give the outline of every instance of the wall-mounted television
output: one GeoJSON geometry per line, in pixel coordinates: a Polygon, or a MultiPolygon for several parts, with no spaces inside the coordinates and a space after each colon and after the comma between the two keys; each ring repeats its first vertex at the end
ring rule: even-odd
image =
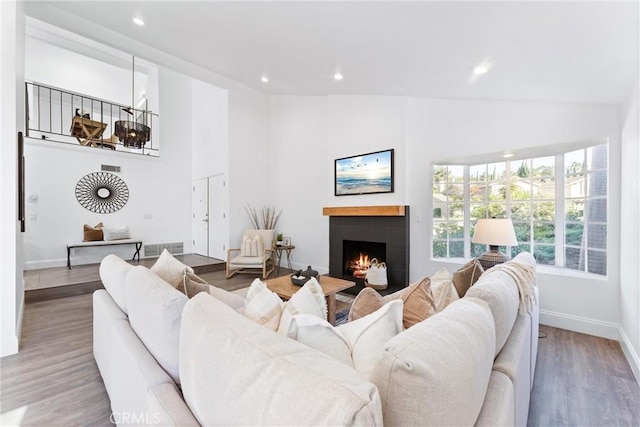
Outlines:
{"type": "Polygon", "coordinates": [[[335,159],[335,196],[383,193],[390,193],[394,191],[394,149],[385,150],[343,158],[335,159]]]}

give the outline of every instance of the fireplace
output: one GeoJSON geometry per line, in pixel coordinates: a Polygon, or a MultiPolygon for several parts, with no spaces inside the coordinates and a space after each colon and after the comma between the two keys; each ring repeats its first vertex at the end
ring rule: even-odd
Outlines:
{"type": "Polygon", "coordinates": [[[325,215],[330,215],[329,270],[330,276],[356,282],[356,286],[345,291],[354,295],[364,288],[364,280],[369,263],[374,258],[387,265],[388,288],[380,293],[385,294],[394,292],[408,285],[409,275],[409,206],[399,206],[398,213],[389,214],[385,211],[381,214],[368,208],[389,208],[386,207],[325,208],[325,215]],[[328,209],[332,209],[331,213],[326,213],[328,209]]]}

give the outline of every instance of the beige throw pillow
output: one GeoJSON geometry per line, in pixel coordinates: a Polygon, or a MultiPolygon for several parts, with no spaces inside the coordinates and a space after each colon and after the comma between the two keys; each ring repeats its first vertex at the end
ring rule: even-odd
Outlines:
{"type": "Polygon", "coordinates": [[[104,237],[103,236],[103,223],[100,222],[94,227],[89,226],[88,224],[84,224],[83,229],[83,241],[87,242],[92,241],[102,241],[104,237]]]}
{"type": "Polygon", "coordinates": [[[484,272],[483,267],[477,259],[473,259],[460,268],[460,269],[453,273],[452,281],[460,298],[464,297],[467,291],[480,277],[484,272]]]}
{"type": "Polygon", "coordinates": [[[201,292],[209,293],[209,285],[206,281],[195,274],[188,272],[185,268],[183,279],[183,285],[182,289],[177,289],[181,291],[189,298],[191,298],[201,292]]]}
{"type": "Polygon", "coordinates": [[[377,310],[388,302],[398,299],[403,300],[403,323],[406,329],[424,320],[437,312],[437,308],[431,291],[429,278],[425,277],[424,279],[392,294],[383,297],[379,293],[372,289],[368,288],[363,289],[356,297],[349,313],[349,321],[354,321],[377,310]]]}
{"type": "Polygon", "coordinates": [[[385,343],[404,330],[402,322],[402,308],[403,304],[401,300],[393,300],[372,313],[352,322],[335,327],[326,321],[316,316],[301,314],[293,317],[288,329],[287,336],[333,357],[368,377],[378,359],[383,352],[385,343]]]}
{"type": "Polygon", "coordinates": [[[184,284],[183,280],[185,272],[193,274],[194,272],[192,268],[182,263],[175,258],[165,249],[150,269],[161,278],[170,284],[176,289],[183,288],[184,284]]]}
{"type": "Polygon", "coordinates": [[[457,291],[453,284],[450,274],[446,268],[442,268],[430,277],[431,285],[431,289],[438,312],[442,311],[445,308],[451,303],[459,299],[457,291]]]}
{"type": "Polygon", "coordinates": [[[265,327],[273,331],[277,331],[282,313],[283,303],[279,296],[275,293],[268,289],[264,283],[258,279],[255,279],[250,286],[247,295],[243,314],[244,316],[265,327]]]}

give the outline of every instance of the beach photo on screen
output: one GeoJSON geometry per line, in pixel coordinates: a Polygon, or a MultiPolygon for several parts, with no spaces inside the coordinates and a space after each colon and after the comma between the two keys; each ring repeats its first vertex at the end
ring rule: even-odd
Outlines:
{"type": "Polygon", "coordinates": [[[394,149],[365,154],[335,160],[335,195],[349,195],[393,192],[393,155],[394,149]]]}

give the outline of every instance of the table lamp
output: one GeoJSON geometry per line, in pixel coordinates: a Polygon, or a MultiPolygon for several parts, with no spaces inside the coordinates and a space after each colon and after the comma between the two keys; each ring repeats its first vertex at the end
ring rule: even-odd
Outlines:
{"type": "Polygon", "coordinates": [[[499,251],[498,246],[516,246],[518,245],[513,225],[511,219],[505,219],[492,218],[488,219],[478,219],[472,241],[474,243],[490,245],[490,250],[482,254],[478,259],[485,270],[501,263],[508,261],[509,257],[499,251]]]}

